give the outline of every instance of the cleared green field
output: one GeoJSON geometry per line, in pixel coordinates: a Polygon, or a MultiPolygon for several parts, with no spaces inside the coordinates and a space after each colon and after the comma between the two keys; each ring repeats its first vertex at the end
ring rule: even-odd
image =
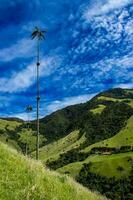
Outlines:
{"type": "Polygon", "coordinates": [[[133,146],[133,116],[127,121],[127,125],[116,135],[110,138],[94,144],[92,145],[91,145],[83,150],[83,152],[89,152],[92,148],[97,147],[113,147],[128,146],[133,146]]]}
{"type": "Polygon", "coordinates": [[[0,120],[0,132],[5,131],[7,130],[5,129],[10,130],[14,130],[19,126],[21,125],[21,122],[13,121],[9,121],[1,119],[0,120]]]}
{"type": "Polygon", "coordinates": [[[100,100],[113,101],[114,102],[119,101],[123,101],[123,99],[118,99],[110,97],[102,96],[101,96],[96,99],[100,100]]]}
{"type": "Polygon", "coordinates": [[[93,193],[85,188],[81,186],[65,175],[63,176],[44,168],[44,167],[41,163],[27,158],[19,154],[14,150],[5,145],[0,142],[0,200],[102,200],[107,199],[97,194],[93,193]]]}
{"type": "Polygon", "coordinates": [[[89,110],[92,112],[94,113],[92,114],[101,114],[103,110],[104,110],[106,106],[101,104],[99,104],[97,108],[89,110]]]}
{"type": "Polygon", "coordinates": [[[93,173],[108,177],[112,177],[114,176],[119,179],[120,178],[124,176],[128,176],[131,170],[133,162],[133,152],[128,152],[130,153],[126,153],[107,155],[96,155],[90,156],[85,160],[82,162],[75,162],[58,169],[57,171],[61,173],[67,173],[69,172],[71,176],[76,177],[79,173],[84,163],[89,163],[91,162],[92,164],[90,168],[90,172],[94,172],[93,173]],[[123,171],[119,171],[118,168],[121,167],[123,168],[123,171]]]}
{"type": "Polygon", "coordinates": [[[96,99],[101,100],[109,101],[116,102],[125,102],[129,101],[130,102],[126,103],[132,107],[133,107],[133,100],[131,99],[121,99],[109,97],[104,96],[100,96],[96,99]]]}
{"type": "MultiPolygon", "coordinates": [[[[67,151],[71,150],[71,149],[79,147],[79,145],[83,143],[86,139],[85,135],[80,136],[79,133],[78,129],[77,131],[74,131],[70,133],[70,134],[63,138],[55,142],[49,144],[41,148],[40,147],[39,154],[39,158],[43,161],[45,162],[46,160],[51,159],[51,160],[56,159],[59,157],[59,154],[64,153],[67,151]]],[[[31,157],[35,157],[35,153],[34,151],[31,155],[31,157]]]]}

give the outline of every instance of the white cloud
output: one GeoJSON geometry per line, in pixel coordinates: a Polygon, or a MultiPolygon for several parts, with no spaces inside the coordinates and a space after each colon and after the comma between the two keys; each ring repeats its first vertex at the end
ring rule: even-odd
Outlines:
{"type": "Polygon", "coordinates": [[[0,54],[0,60],[4,62],[10,61],[16,58],[32,57],[34,53],[34,51],[33,51],[35,47],[35,41],[28,39],[25,38],[19,41],[15,44],[7,48],[1,49],[0,54]]]}
{"type": "Polygon", "coordinates": [[[106,57],[106,58],[100,60],[94,63],[90,63],[83,65],[77,66],[77,70],[75,67],[75,77],[72,83],[71,84],[71,89],[75,90],[79,89],[83,90],[87,89],[88,92],[89,90],[89,93],[94,90],[94,89],[98,91],[106,89],[107,85],[111,84],[110,85],[110,87],[114,87],[112,86],[116,83],[118,84],[122,82],[120,81],[129,82],[133,79],[133,54],[131,53],[128,54],[123,56],[119,56],[115,55],[111,58],[106,57]],[[82,66],[82,76],[78,77],[77,75],[76,77],[76,72],[78,75],[81,71],[81,66],[82,66]]]}
{"type": "Polygon", "coordinates": [[[10,118],[14,117],[12,118],[17,118],[25,120],[28,120],[29,118],[26,112],[24,113],[11,114],[6,117],[10,117],[8,118],[12,117],[10,118]]]}
{"type": "MultiPolygon", "coordinates": [[[[36,80],[36,65],[32,63],[26,68],[21,71],[17,72],[14,72],[9,79],[7,78],[0,78],[0,92],[10,92],[10,93],[14,92],[23,91],[32,85],[36,80]]],[[[46,57],[42,60],[40,68],[40,77],[42,77],[50,75],[56,68],[60,63],[60,58],[56,56],[52,56],[54,57],[46,57]]]]}
{"type": "MultiPolygon", "coordinates": [[[[70,105],[76,105],[74,104],[84,103],[88,101],[96,95],[98,93],[92,94],[77,96],[71,97],[67,97],[61,100],[56,100],[50,103],[47,107],[47,112],[46,109],[44,113],[44,108],[45,108],[47,103],[45,101],[45,105],[43,104],[41,105],[40,112],[40,118],[42,118],[47,115],[52,113],[58,110],[66,107],[70,105]]],[[[28,120],[28,116],[26,112],[19,112],[17,113],[13,113],[6,115],[1,116],[4,117],[13,117],[20,118],[24,120],[28,120]]],[[[36,119],[36,109],[35,107],[32,113],[30,113],[30,120],[32,120],[36,119]]]]}
{"type": "Polygon", "coordinates": [[[70,105],[76,105],[74,104],[84,103],[86,102],[96,95],[96,93],[94,94],[83,95],[71,97],[67,97],[62,100],[58,100],[54,101],[49,105],[47,107],[48,113],[51,113],[57,110],[61,109],[70,105]]]}
{"type": "Polygon", "coordinates": [[[93,16],[96,16],[100,15],[105,14],[113,10],[121,8],[131,3],[133,1],[129,0],[107,0],[104,4],[102,1],[98,1],[95,3],[94,3],[92,8],[87,8],[84,14],[84,17],[88,19],[89,18],[93,16]]]}
{"type": "Polygon", "coordinates": [[[133,83],[124,83],[122,84],[118,84],[114,86],[114,87],[126,89],[128,88],[129,89],[133,89],[133,83]]]}

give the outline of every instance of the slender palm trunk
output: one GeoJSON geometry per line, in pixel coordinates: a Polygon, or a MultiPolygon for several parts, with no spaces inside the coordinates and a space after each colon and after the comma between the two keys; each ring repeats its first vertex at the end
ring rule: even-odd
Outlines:
{"type": "MultiPolygon", "coordinates": [[[[27,125],[27,129],[29,132],[30,128],[30,118],[29,114],[30,116],[30,111],[27,111],[28,116],[27,125]]],[[[25,150],[25,155],[29,154],[28,153],[28,138],[26,139],[25,150]]]]}
{"type": "Polygon", "coordinates": [[[25,154],[27,157],[27,142],[25,145],[25,154]]]}
{"type": "Polygon", "coordinates": [[[39,69],[40,63],[40,59],[39,55],[40,57],[39,53],[40,55],[39,46],[39,40],[38,38],[37,49],[37,65],[36,63],[37,67],[37,131],[36,146],[36,158],[38,161],[39,157],[39,114],[40,100],[40,94],[39,79],[39,69]]]}

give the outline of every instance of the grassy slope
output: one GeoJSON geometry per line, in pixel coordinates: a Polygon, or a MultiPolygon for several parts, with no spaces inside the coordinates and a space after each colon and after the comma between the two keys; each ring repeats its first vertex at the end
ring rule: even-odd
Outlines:
{"type": "Polygon", "coordinates": [[[91,168],[90,166],[90,171],[94,173],[99,174],[103,176],[111,177],[115,176],[115,177],[119,178],[122,176],[128,176],[130,172],[133,160],[133,153],[131,152],[127,153],[125,153],[109,155],[98,155],[90,156],[85,160],[82,162],[75,162],[58,169],[57,171],[61,172],[62,173],[69,172],[71,176],[76,177],[80,171],[84,163],[88,163],[91,162],[92,164],[91,168]],[[123,167],[124,171],[122,172],[118,172],[117,169],[119,166],[123,167]]]}
{"type": "Polygon", "coordinates": [[[91,145],[83,150],[83,152],[88,152],[94,147],[106,147],[104,146],[111,147],[127,146],[133,146],[133,115],[127,122],[127,124],[118,134],[113,137],[109,139],[104,140],[100,142],[96,143],[92,145],[91,145]]]}
{"type": "Polygon", "coordinates": [[[13,130],[18,126],[22,123],[21,122],[13,121],[9,121],[1,119],[0,120],[0,132],[2,130],[6,130],[6,125],[9,130],[13,130]]]}
{"type": "Polygon", "coordinates": [[[128,103],[132,108],[133,106],[133,100],[131,99],[121,99],[109,97],[101,96],[100,96],[96,99],[101,100],[109,101],[116,102],[124,102],[129,101],[128,103]]]}
{"type": "MultiPolygon", "coordinates": [[[[70,134],[63,138],[55,142],[49,144],[41,148],[40,149],[40,156],[39,156],[42,161],[44,161],[48,159],[57,159],[59,156],[59,154],[63,153],[77,147],[81,144],[86,140],[85,135],[79,136],[79,131],[74,131],[70,133],[70,134]]],[[[31,156],[34,157],[35,157],[35,152],[33,152],[31,156]]]]}
{"type": "MultiPolygon", "coordinates": [[[[115,176],[118,178],[121,176],[121,173],[118,173],[117,168],[117,167],[122,166],[125,170],[123,171],[123,175],[128,175],[131,168],[131,163],[127,161],[130,156],[133,160],[133,153],[120,153],[122,154],[110,155],[100,155],[90,156],[85,160],[82,162],[78,162],[72,163],[63,167],[57,170],[62,173],[66,172],[70,172],[71,175],[75,177],[79,172],[81,169],[83,164],[91,161],[92,163],[91,171],[95,173],[101,174],[101,175],[110,177],[115,176]],[[108,173],[108,171],[110,168],[110,173],[108,173]]],[[[111,138],[94,144],[84,149],[82,152],[88,152],[94,147],[99,147],[108,145],[108,147],[117,147],[123,145],[129,145],[133,146],[133,115],[128,121],[126,127],[121,130],[118,134],[111,138]]]]}
{"type": "Polygon", "coordinates": [[[14,149],[20,150],[20,148],[15,140],[11,139],[10,138],[11,135],[9,134],[13,134],[13,132],[17,127],[21,125],[21,122],[13,121],[9,121],[1,119],[0,120],[0,141],[4,143],[6,143],[10,146],[16,148],[14,149]],[[8,139],[8,142],[5,140],[8,139]]]}
{"type": "Polygon", "coordinates": [[[71,179],[66,176],[62,176],[54,172],[44,169],[43,165],[40,163],[24,157],[19,154],[14,150],[10,149],[7,145],[0,143],[0,200],[56,200],[101,200],[106,199],[99,195],[91,192],[76,183],[71,179]]]}

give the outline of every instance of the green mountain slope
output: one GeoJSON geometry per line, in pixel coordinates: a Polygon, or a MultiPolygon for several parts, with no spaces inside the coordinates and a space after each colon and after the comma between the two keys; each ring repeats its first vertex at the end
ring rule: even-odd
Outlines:
{"type": "MultiPolygon", "coordinates": [[[[87,137],[90,138],[89,144],[108,138],[113,136],[121,130],[124,125],[125,121],[127,121],[132,114],[131,107],[133,103],[133,90],[121,89],[112,89],[101,93],[96,96],[89,101],[83,104],[73,105],[75,106],[69,106],[61,110],[57,111],[46,117],[40,120],[40,133],[46,137],[48,143],[54,142],[66,136],[73,131],[78,130],[82,131],[82,133],[86,133],[87,137]]],[[[32,123],[32,128],[35,129],[35,122],[32,123]]]]}
{"type": "MultiPolygon", "coordinates": [[[[60,114],[60,120],[62,114],[66,113],[70,115],[64,115],[66,120],[70,120],[70,124],[66,129],[67,136],[61,134],[62,130],[58,131],[58,137],[54,136],[56,143],[51,143],[40,149],[40,158],[51,168],[56,170],[61,173],[69,174],[75,178],[81,183],[89,188],[96,190],[104,194],[110,199],[119,200],[122,198],[122,189],[121,188],[126,186],[121,185],[121,181],[126,183],[127,189],[123,190],[128,197],[128,200],[132,200],[132,184],[131,184],[133,168],[133,90],[119,89],[114,89],[99,94],[90,101],[86,103],[66,108],[60,111],[54,112],[54,121],[56,118],[56,114],[60,114]],[[65,146],[66,142],[62,145],[60,145],[60,141],[65,141],[67,137],[71,136],[70,132],[74,133],[78,128],[79,134],[84,137],[83,142],[79,143],[81,145],[76,147],[71,145],[74,141],[69,142],[68,149],[65,146]],[[46,149],[50,147],[52,154],[47,157],[46,149]],[[58,149],[58,143],[62,150],[58,149]],[[58,153],[55,151],[57,146],[58,153]],[[108,188],[104,188],[106,184],[108,188]],[[57,138],[64,137],[61,139],[57,138]]],[[[49,118],[51,120],[53,116],[52,114],[49,118]]],[[[56,130],[52,133],[56,135],[56,130]]],[[[58,127],[59,119],[56,125],[58,127]]],[[[43,122],[44,118],[41,122],[42,124],[43,122]]]]}
{"type": "Polygon", "coordinates": [[[17,120],[17,121],[10,119],[0,119],[0,141],[4,142],[2,143],[7,143],[8,145],[13,147],[20,151],[21,149],[16,140],[17,140],[17,134],[18,130],[22,123],[23,122],[21,122],[17,120]]]}
{"type": "MultiPolygon", "coordinates": [[[[72,132],[63,138],[60,139],[47,145],[40,148],[39,151],[39,157],[42,161],[53,160],[58,159],[60,154],[63,153],[64,153],[72,149],[77,148],[86,141],[86,139],[85,134],[82,135],[78,132],[80,131],[74,131],[72,132]]],[[[35,152],[34,152],[30,155],[33,157],[35,157],[35,152]]]]}
{"type": "MultiPolygon", "coordinates": [[[[75,106],[71,106],[64,109],[56,112],[49,116],[41,120],[41,127],[43,123],[45,133],[45,127],[47,127],[47,123],[51,124],[49,132],[49,138],[46,139],[48,143],[50,142],[50,144],[46,145],[40,149],[40,159],[46,162],[46,160],[58,160],[58,165],[62,158],[63,160],[63,165],[69,164],[67,157],[67,151],[68,153],[68,157],[73,157],[75,159],[70,159],[70,163],[81,160],[75,157],[81,157],[76,155],[77,153],[73,153],[74,150],[77,149],[77,152],[88,153],[94,147],[108,147],[106,146],[112,147],[106,141],[112,141],[112,138],[117,141],[117,145],[114,145],[114,147],[119,146],[127,146],[128,144],[132,145],[132,133],[131,131],[132,127],[129,127],[128,129],[129,134],[125,137],[125,133],[121,134],[126,128],[126,123],[132,124],[131,120],[132,120],[133,109],[132,107],[133,95],[132,90],[114,89],[109,91],[100,94],[95,97],[90,101],[84,104],[80,104],[75,106]],[[63,114],[63,122],[66,121],[73,124],[71,124],[67,130],[71,130],[68,134],[66,130],[67,135],[62,134],[62,126],[60,127],[60,121],[63,114]],[[79,132],[79,135],[83,137],[76,138],[74,134],[78,128],[79,132]],[[51,134],[53,134],[52,137],[56,140],[51,143],[49,139],[51,134]],[[65,164],[64,158],[68,161],[65,164]],[[56,138],[57,134],[58,133],[58,139],[56,138]],[[53,126],[55,122],[56,126],[53,126]],[[123,140],[126,143],[122,143],[123,140]],[[63,157],[62,154],[66,155],[63,157]],[[57,128],[59,129],[57,132],[57,128]]],[[[64,125],[67,126],[67,123],[64,125]]],[[[55,166],[55,163],[52,164],[55,166]]],[[[62,167],[62,164],[59,166],[62,167]]],[[[85,159],[87,155],[85,155],[85,159]]]]}
{"type": "Polygon", "coordinates": [[[4,144],[0,143],[0,200],[24,200],[28,199],[33,200],[52,200],[56,199],[61,200],[102,200],[106,199],[99,195],[91,192],[81,186],[66,176],[62,176],[54,172],[52,172],[44,168],[42,164],[27,158],[19,154],[14,150],[11,149],[4,144]]]}
{"type": "Polygon", "coordinates": [[[78,162],[74,162],[67,165],[63,167],[58,169],[57,171],[63,173],[68,173],[75,178],[77,177],[84,164],[91,164],[90,169],[89,167],[90,172],[101,175],[102,176],[111,177],[115,177],[118,179],[126,176],[127,177],[129,176],[132,169],[133,163],[133,152],[129,152],[125,153],[116,154],[108,155],[94,155],[90,156],[86,159],[84,161],[78,162]],[[120,165],[123,169],[123,174],[122,172],[117,170],[120,165]]]}
{"type": "MultiPolygon", "coordinates": [[[[40,129],[41,137],[43,136],[46,141],[42,140],[39,152],[40,152],[40,158],[45,165],[62,173],[68,174],[77,179],[81,183],[87,187],[100,192],[109,198],[115,200],[121,200],[121,192],[123,187],[124,187],[126,191],[124,191],[128,197],[128,200],[133,200],[131,184],[133,168],[133,90],[123,89],[118,88],[106,91],[99,94],[86,103],[67,107],[61,110],[57,111],[46,117],[40,120],[40,129]],[[122,185],[121,181],[127,183],[127,187],[122,185]]],[[[17,137],[14,137],[15,142],[19,147],[23,147],[19,142],[19,137],[18,133],[25,124],[21,122],[22,124],[13,130],[17,137]]],[[[34,121],[30,124],[30,128],[34,131],[36,130],[36,122],[34,121]]],[[[31,157],[35,157],[35,152],[29,151],[31,157]]],[[[5,130],[3,134],[7,134],[5,130]]],[[[12,135],[8,133],[7,136],[12,135]]],[[[3,136],[1,135],[1,141],[3,136]]]]}
{"type": "Polygon", "coordinates": [[[119,133],[112,137],[106,140],[104,140],[102,141],[89,146],[84,149],[83,152],[89,152],[92,148],[97,147],[113,147],[128,146],[133,146],[133,116],[131,116],[127,122],[126,126],[124,127],[123,128],[119,133]]]}
{"type": "MultiPolygon", "coordinates": [[[[28,130],[27,128],[28,126],[28,122],[24,122],[24,121],[17,118],[2,118],[4,119],[0,119],[0,141],[7,144],[12,147],[13,147],[19,151],[23,151],[21,152],[25,153],[25,143],[24,138],[23,140],[21,139],[25,137],[24,136],[24,131],[26,136],[27,133],[27,138],[25,138],[25,140],[29,140],[28,151],[29,152],[33,151],[35,149],[36,145],[35,143],[36,143],[35,133],[32,129],[28,130]],[[22,137],[21,136],[23,133],[23,137],[22,137]]],[[[40,145],[46,139],[41,135],[40,138],[40,145]]]]}
{"type": "MultiPolygon", "coordinates": [[[[57,144],[60,139],[68,136],[72,132],[79,129],[80,135],[84,135],[84,147],[109,138],[115,135],[125,126],[125,122],[132,116],[133,110],[131,110],[133,103],[133,94],[132,90],[120,89],[113,89],[108,91],[101,93],[95,97],[91,100],[85,103],[67,107],[52,114],[40,120],[40,131],[41,135],[45,138],[41,142],[41,146],[52,143],[52,146],[57,140],[57,144]]],[[[0,137],[1,141],[11,143],[15,143],[17,149],[21,148],[23,150],[24,145],[20,144],[19,139],[19,132],[21,132],[21,129],[25,127],[26,129],[26,123],[17,119],[12,119],[8,119],[0,120],[0,137]]],[[[29,127],[36,131],[36,124],[34,120],[29,127]]],[[[41,149],[41,158],[46,157],[42,152],[43,152],[41,149]]],[[[44,154],[46,153],[45,150],[46,148],[44,146],[44,154]]]]}

